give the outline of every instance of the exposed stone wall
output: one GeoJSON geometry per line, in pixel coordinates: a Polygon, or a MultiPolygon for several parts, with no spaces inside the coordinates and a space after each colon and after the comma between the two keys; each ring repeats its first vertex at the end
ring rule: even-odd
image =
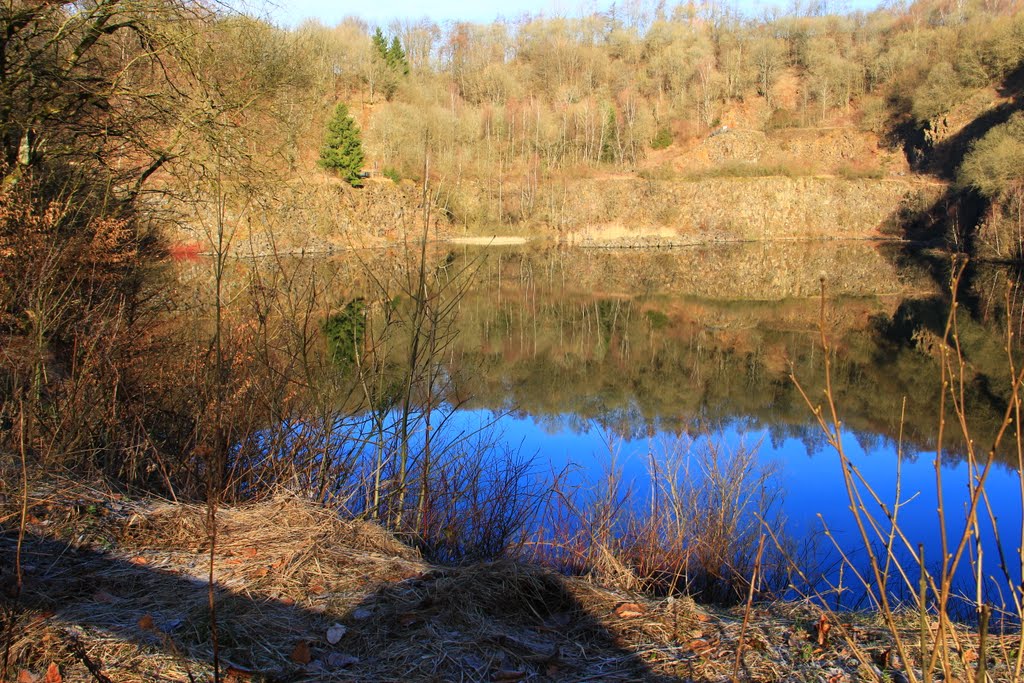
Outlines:
{"type": "Polygon", "coordinates": [[[808,177],[706,179],[692,182],[672,181],[580,181],[563,195],[568,199],[547,219],[573,241],[600,240],[603,231],[623,229],[640,237],[646,234],[675,235],[682,243],[724,240],[792,239],[865,239],[882,237],[890,233],[895,225],[901,206],[919,204],[922,194],[926,199],[940,196],[942,186],[899,179],[872,180],[808,177]]]}

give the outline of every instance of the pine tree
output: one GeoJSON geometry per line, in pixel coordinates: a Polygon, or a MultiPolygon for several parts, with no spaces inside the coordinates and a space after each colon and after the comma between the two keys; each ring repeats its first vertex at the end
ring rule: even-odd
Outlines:
{"type": "Polygon", "coordinates": [[[394,36],[388,49],[387,60],[389,66],[393,67],[403,75],[408,75],[409,71],[409,66],[407,61],[405,52],[398,37],[394,36]]]}
{"type": "Polygon", "coordinates": [[[378,26],[372,38],[372,43],[375,51],[378,56],[387,63],[389,62],[389,51],[387,41],[380,28],[378,26]]]}
{"type": "Polygon", "coordinates": [[[364,159],[359,130],[354,120],[349,114],[347,107],[344,103],[339,103],[332,118],[328,123],[326,136],[320,154],[319,165],[328,170],[337,171],[341,177],[354,187],[362,187],[360,175],[364,159]]]}

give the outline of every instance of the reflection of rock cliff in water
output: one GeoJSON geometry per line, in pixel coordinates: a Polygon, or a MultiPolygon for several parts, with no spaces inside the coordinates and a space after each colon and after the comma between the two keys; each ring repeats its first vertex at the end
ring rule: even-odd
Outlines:
{"type": "MultiPolygon", "coordinates": [[[[495,250],[484,255],[487,260],[477,276],[496,287],[499,277],[503,287],[515,287],[520,280],[535,286],[574,291],[633,296],[639,294],[713,299],[772,300],[819,296],[821,277],[825,278],[829,296],[867,296],[896,295],[935,290],[931,281],[923,271],[900,271],[885,253],[890,247],[870,242],[794,241],[790,242],[735,243],[662,250],[593,250],[587,249],[495,250]]],[[[468,257],[479,253],[466,251],[468,257]]]]}

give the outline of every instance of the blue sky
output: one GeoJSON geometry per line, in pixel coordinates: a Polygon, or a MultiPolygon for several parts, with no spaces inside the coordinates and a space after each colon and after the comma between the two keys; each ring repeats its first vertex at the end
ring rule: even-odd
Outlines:
{"type": "MultiPolygon", "coordinates": [[[[503,0],[499,2],[456,0],[433,0],[428,3],[421,0],[376,0],[369,2],[356,2],[340,0],[245,0],[249,11],[269,16],[278,24],[293,26],[308,18],[318,18],[323,24],[334,25],[346,16],[357,16],[372,24],[386,25],[391,19],[428,17],[439,22],[454,20],[488,23],[500,17],[512,19],[525,13],[534,14],[573,16],[607,10],[612,0],[503,0]]],[[[793,0],[718,0],[749,14],[756,15],[769,6],[789,7],[793,0]]],[[[878,0],[829,0],[829,4],[836,12],[851,9],[870,9],[878,5],[878,0]]],[[[630,4],[631,0],[619,0],[620,7],[630,4]]],[[[677,3],[673,0],[667,0],[666,5],[670,7],[677,3]]],[[[652,7],[654,2],[645,2],[652,7]]]]}

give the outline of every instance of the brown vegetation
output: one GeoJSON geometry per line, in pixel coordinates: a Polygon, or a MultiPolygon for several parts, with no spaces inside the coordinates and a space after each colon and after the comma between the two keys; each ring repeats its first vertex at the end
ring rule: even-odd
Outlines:
{"type": "MultiPolygon", "coordinates": [[[[847,681],[873,677],[892,663],[891,638],[869,615],[845,614],[830,622],[807,603],[754,605],[753,610],[700,607],[687,598],[650,598],[508,561],[453,569],[431,565],[373,524],[346,521],[295,494],[282,492],[258,502],[219,510],[222,544],[216,570],[224,680],[265,681],[294,677],[312,681],[501,680],[721,680],[737,675],[743,680],[847,681]]],[[[211,649],[205,632],[209,624],[200,569],[205,562],[204,509],[191,506],[137,500],[62,481],[57,489],[30,495],[29,539],[24,546],[26,587],[10,658],[23,680],[41,680],[49,668],[58,673],[46,681],[207,680],[211,673],[211,649]]],[[[0,554],[9,568],[14,539],[0,536],[0,554]]],[[[960,647],[975,648],[975,638],[958,628],[960,647]]],[[[5,521],[19,513],[10,501],[0,511],[5,521]]]]}

